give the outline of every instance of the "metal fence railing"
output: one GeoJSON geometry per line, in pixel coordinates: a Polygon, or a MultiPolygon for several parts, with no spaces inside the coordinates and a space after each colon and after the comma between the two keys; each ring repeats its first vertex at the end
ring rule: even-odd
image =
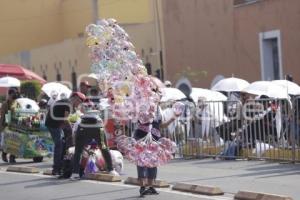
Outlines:
{"type": "Polygon", "coordinates": [[[295,162],[300,161],[300,98],[295,98],[291,100],[281,99],[267,99],[249,100],[243,103],[236,101],[206,101],[199,105],[186,107],[186,112],[190,114],[178,119],[172,132],[168,129],[162,131],[167,134],[177,143],[178,149],[177,156],[187,158],[212,157],[217,157],[225,159],[267,159],[277,161],[290,161],[295,162]]]}
{"type": "MultiPolygon", "coordinates": [[[[300,97],[289,100],[283,99],[265,99],[249,100],[245,102],[233,101],[201,101],[196,104],[186,101],[181,101],[186,105],[184,113],[174,122],[166,128],[161,130],[163,136],[170,138],[177,144],[177,149],[176,156],[184,158],[196,158],[211,157],[223,159],[265,159],[277,161],[283,161],[300,162],[300,97]]],[[[116,127],[128,136],[132,136],[138,124],[128,121],[118,123],[116,127]]],[[[163,121],[168,121],[167,117],[173,114],[172,106],[174,102],[168,102],[160,105],[163,111],[163,121]]]]}

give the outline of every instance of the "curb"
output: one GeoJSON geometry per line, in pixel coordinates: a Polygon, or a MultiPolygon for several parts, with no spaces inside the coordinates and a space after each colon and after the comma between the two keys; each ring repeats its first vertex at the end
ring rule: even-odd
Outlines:
{"type": "Polygon", "coordinates": [[[218,187],[212,186],[196,185],[185,183],[176,183],[172,188],[172,190],[176,190],[185,192],[189,192],[198,194],[207,195],[211,196],[224,195],[224,192],[218,187]]]}
{"type": "Polygon", "coordinates": [[[6,171],[11,172],[27,173],[39,173],[39,169],[34,167],[27,167],[9,166],[6,171]]]}
{"type": "MultiPolygon", "coordinates": [[[[101,181],[110,182],[120,182],[122,181],[120,176],[115,176],[105,173],[96,173],[92,174],[89,174],[85,176],[86,179],[91,180],[101,181]]],[[[50,169],[48,169],[43,172],[43,175],[52,175],[52,170],[50,169]]]]}
{"type": "MultiPolygon", "coordinates": [[[[166,181],[160,180],[155,180],[154,184],[153,186],[157,188],[169,188],[170,186],[166,181]]],[[[138,178],[128,177],[124,182],[125,184],[138,185],[139,185],[139,183],[138,178]]]]}
{"type": "Polygon", "coordinates": [[[290,197],[277,195],[271,194],[259,193],[247,191],[240,191],[234,196],[234,200],[294,200],[290,197]]]}
{"type": "Polygon", "coordinates": [[[87,174],[85,177],[90,180],[104,181],[107,182],[121,182],[122,180],[120,176],[116,176],[109,174],[98,173],[95,173],[91,174],[87,174]]]}
{"type": "Polygon", "coordinates": [[[52,175],[52,170],[51,169],[47,169],[43,171],[43,175],[52,175]]]}

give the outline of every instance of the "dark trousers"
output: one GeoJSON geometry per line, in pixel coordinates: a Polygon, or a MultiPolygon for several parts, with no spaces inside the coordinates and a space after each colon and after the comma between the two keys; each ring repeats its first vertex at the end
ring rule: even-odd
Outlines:
{"type": "Polygon", "coordinates": [[[63,130],[60,128],[52,128],[48,127],[48,129],[50,133],[54,143],[54,151],[53,166],[53,170],[58,172],[59,171],[61,170],[62,166],[62,162],[63,144],[63,130]]]}
{"type": "Polygon", "coordinates": [[[152,179],[156,179],[157,175],[157,167],[152,168],[137,166],[137,170],[138,176],[139,179],[144,178],[152,179]]]}

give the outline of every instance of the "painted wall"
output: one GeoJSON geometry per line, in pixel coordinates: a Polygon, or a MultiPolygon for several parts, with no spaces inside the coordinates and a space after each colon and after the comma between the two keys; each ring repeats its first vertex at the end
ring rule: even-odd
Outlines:
{"type": "Polygon", "coordinates": [[[62,18],[61,7],[61,0],[38,0],[40,1],[32,0],[4,0],[0,2],[0,55],[4,55],[15,52],[23,50],[31,49],[31,48],[45,45],[63,40],[63,36],[61,32],[62,22],[60,19],[62,18]]]}
{"type": "MultiPolygon", "coordinates": [[[[70,80],[72,67],[75,66],[77,74],[86,73],[90,73],[90,60],[88,56],[88,50],[85,44],[85,39],[84,30],[87,24],[92,23],[92,13],[91,0],[33,0],[9,0],[0,2],[0,27],[3,27],[6,31],[0,31],[0,63],[20,64],[32,69],[37,73],[41,75],[45,72],[49,81],[56,80],[56,75],[55,64],[58,68],[61,62],[62,67],[60,71],[64,80],[70,80]],[[26,28],[27,32],[22,32],[22,27],[26,28]],[[13,15],[12,10],[17,10],[13,15]],[[12,20],[16,23],[11,24],[12,20]]],[[[153,18],[153,0],[124,0],[120,1],[112,0],[100,0],[99,13],[101,18],[115,18],[129,34],[137,52],[145,62],[148,59],[152,64],[154,72],[159,66],[159,56],[155,54],[158,50],[157,43],[156,27],[153,18]],[[143,48],[144,54],[141,53],[143,48]],[[152,49],[152,54],[149,50],[152,49]]]]}
{"type": "Polygon", "coordinates": [[[260,63],[259,40],[259,33],[275,30],[280,30],[281,34],[281,38],[283,67],[283,75],[288,74],[292,74],[296,81],[300,84],[300,77],[298,76],[300,73],[300,57],[298,53],[300,50],[300,0],[264,0],[259,3],[251,4],[247,6],[241,6],[234,9],[234,32],[236,33],[235,42],[235,52],[237,59],[237,66],[240,66],[241,72],[245,72],[251,81],[261,77],[260,71],[261,69],[260,63]]]}
{"type": "Polygon", "coordinates": [[[298,54],[300,47],[300,0],[264,0],[254,3],[235,7],[232,0],[164,0],[162,2],[165,52],[166,64],[167,78],[176,81],[180,76],[184,75],[191,79],[195,86],[204,87],[209,87],[213,78],[219,74],[223,75],[227,77],[232,75],[252,81],[261,79],[261,71],[259,41],[259,33],[262,32],[279,29],[281,31],[283,67],[283,74],[292,74],[298,83],[300,83],[300,77],[296,76],[300,73],[300,58],[298,54]]]}
{"type": "MultiPolygon", "coordinates": [[[[152,20],[152,15],[150,5],[150,0],[124,0],[120,1],[112,0],[99,0],[98,6],[99,16],[101,18],[112,18],[116,19],[119,23],[124,24],[136,24],[147,23],[152,20]]],[[[64,25],[63,29],[64,33],[64,38],[73,38],[84,32],[86,25],[92,22],[92,0],[63,0],[62,3],[63,23],[64,25]]]]}
{"type": "Polygon", "coordinates": [[[233,48],[233,23],[232,16],[233,8],[231,0],[188,0],[184,1],[178,0],[166,0],[162,2],[165,52],[166,64],[166,78],[174,82],[184,75],[193,82],[193,85],[208,87],[210,82],[217,74],[230,75],[234,68],[235,64],[233,48]]]}
{"type": "MultiPolygon", "coordinates": [[[[57,73],[55,67],[59,67],[61,62],[61,69],[59,69],[63,80],[71,80],[72,67],[75,67],[76,72],[78,75],[83,74],[90,73],[90,67],[89,50],[85,43],[85,37],[78,38],[68,39],[56,44],[48,45],[28,51],[30,61],[30,65],[26,65],[26,60],[22,54],[22,52],[15,53],[8,56],[4,56],[0,57],[0,63],[9,63],[20,64],[24,66],[27,66],[37,73],[42,76],[44,71],[45,72],[49,81],[53,81],[56,80],[56,75],[57,73]]],[[[148,60],[152,63],[153,67],[153,71],[158,68],[159,61],[158,56],[150,54],[150,47],[155,51],[157,50],[155,34],[153,32],[154,26],[153,22],[149,23],[137,24],[132,24],[122,25],[126,30],[130,36],[132,41],[136,48],[136,52],[140,55],[143,60],[146,61],[146,56],[148,56],[148,60]],[[144,57],[142,57],[142,49],[144,49],[144,57]]]]}
{"type": "MultiPolygon", "coordinates": [[[[69,38],[75,38],[82,34],[86,25],[92,22],[92,9],[91,0],[2,0],[0,3],[0,56],[6,55],[20,51],[28,50],[51,44],[57,43],[69,38]]],[[[117,19],[120,23],[127,24],[146,23],[152,21],[152,16],[150,4],[150,0],[124,0],[120,1],[112,0],[101,0],[99,4],[100,17],[107,18],[112,17],[117,19]]]]}

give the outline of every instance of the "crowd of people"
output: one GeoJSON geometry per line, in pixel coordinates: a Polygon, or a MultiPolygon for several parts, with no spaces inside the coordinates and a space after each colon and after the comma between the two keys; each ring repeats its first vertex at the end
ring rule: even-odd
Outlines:
{"type": "MultiPolygon", "coordinates": [[[[299,125],[299,118],[300,114],[299,103],[299,98],[296,96],[290,96],[290,99],[279,99],[271,98],[265,95],[257,96],[239,92],[235,92],[229,94],[225,93],[228,98],[228,100],[221,103],[200,98],[197,103],[197,107],[192,106],[191,112],[195,113],[190,117],[191,127],[187,134],[189,138],[196,138],[203,142],[216,147],[228,143],[233,144],[239,149],[243,148],[252,149],[255,151],[261,151],[261,146],[274,148],[276,146],[283,148],[291,148],[292,145],[298,145],[300,132],[299,125]]],[[[236,157],[240,154],[236,151],[229,156],[236,157]]],[[[226,156],[226,147],[221,155],[226,156]]]]}
{"type": "MultiPolygon", "coordinates": [[[[106,137],[104,127],[103,119],[99,118],[100,115],[95,114],[95,110],[99,110],[100,99],[106,97],[99,88],[93,87],[86,81],[82,81],[78,92],[72,92],[69,98],[63,97],[58,98],[57,96],[50,97],[43,93],[38,98],[40,108],[47,110],[45,125],[50,134],[54,144],[52,175],[62,178],[70,178],[73,173],[77,173],[82,177],[84,173],[80,163],[82,154],[84,150],[84,146],[96,141],[105,161],[106,171],[113,175],[117,175],[112,163],[112,159],[106,137]],[[75,151],[73,156],[71,165],[66,166],[64,158],[68,150],[71,146],[75,146],[75,151]],[[80,113],[80,117],[75,126],[68,120],[70,115],[77,112],[80,113]]],[[[166,128],[169,124],[173,123],[179,115],[172,117],[166,121],[162,121],[162,112],[157,103],[154,120],[150,123],[137,122],[137,126],[132,136],[137,140],[144,138],[148,134],[149,130],[155,140],[159,140],[163,136],[160,132],[161,128],[166,128]]],[[[151,168],[143,166],[137,166],[137,174],[140,182],[140,195],[153,194],[158,194],[153,185],[157,175],[157,167],[151,168]]],[[[7,125],[5,117],[12,108],[11,107],[15,100],[21,97],[18,88],[11,87],[8,91],[7,100],[2,104],[0,120],[1,122],[0,127],[2,132],[7,125]]],[[[7,160],[7,153],[2,151],[2,160],[5,162],[15,163],[16,156],[11,154],[7,160]]],[[[157,92],[161,96],[159,88],[153,88],[153,92],[157,92]]],[[[165,83],[168,87],[171,85],[170,81],[165,83]]]]}

